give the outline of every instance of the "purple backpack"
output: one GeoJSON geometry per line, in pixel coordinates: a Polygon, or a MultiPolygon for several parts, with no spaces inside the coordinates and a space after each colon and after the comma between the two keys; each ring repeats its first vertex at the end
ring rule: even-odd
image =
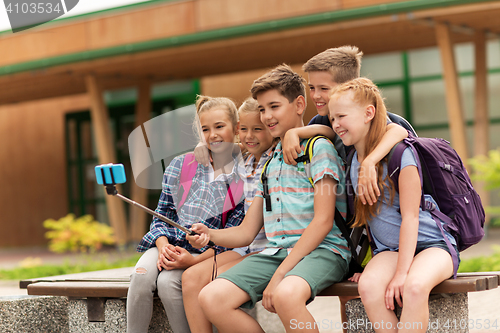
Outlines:
{"type": "Polygon", "coordinates": [[[462,251],[479,242],[484,236],[485,213],[479,196],[473,187],[468,174],[459,156],[446,140],[437,138],[430,138],[416,137],[410,134],[408,138],[397,144],[388,155],[388,173],[395,185],[395,189],[399,192],[398,182],[403,151],[408,147],[412,149],[416,158],[419,173],[422,185],[421,209],[429,211],[442,233],[452,256],[455,276],[458,268],[458,257],[448,238],[444,236],[443,228],[439,220],[444,221],[444,229],[455,238],[458,250],[462,251]],[[424,193],[431,195],[438,204],[439,210],[432,203],[424,201],[424,193]]]}

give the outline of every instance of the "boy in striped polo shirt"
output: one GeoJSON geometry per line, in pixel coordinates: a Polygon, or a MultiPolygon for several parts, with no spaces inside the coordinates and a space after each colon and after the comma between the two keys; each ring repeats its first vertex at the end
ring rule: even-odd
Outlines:
{"type": "MultiPolygon", "coordinates": [[[[187,237],[194,247],[204,246],[211,240],[218,245],[229,247],[238,247],[250,244],[263,225],[269,242],[265,250],[247,258],[221,275],[201,291],[199,298],[202,307],[209,320],[222,332],[264,332],[258,323],[239,308],[252,307],[260,300],[267,310],[278,314],[287,332],[301,332],[301,327],[313,333],[319,329],[306,306],[321,290],[334,283],[341,281],[347,272],[350,254],[347,242],[334,222],[335,207],[344,215],[346,211],[345,178],[341,160],[332,144],[328,140],[318,139],[314,146],[312,160],[304,167],[303,163],[293,166],[284,163],[281,143],[277,147],[267,169],[268,185],[270,202],[265,203],[263,184],[259,183],[256,196],[240,226],[222,230],[209,229],[201,224],[195,224],[192,229],[201,235],[187,237]],[[314,187],[310,184],[305,168],[309,168],[314,187]]],[[[267,126],[273,136],[282,138],[289,129],[303,126],[303,116],[306,105],[304,80],[287,65],[280,65],[253,82],[251,94],[258,101],[262,124],[267,126]]],[[[305,146],[306,139],[300,143],[305,146]]]]}

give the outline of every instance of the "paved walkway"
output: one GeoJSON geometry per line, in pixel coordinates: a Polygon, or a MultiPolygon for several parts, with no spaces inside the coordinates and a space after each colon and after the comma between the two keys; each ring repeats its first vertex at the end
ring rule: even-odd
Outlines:
{"type": "MultiPolygon", "coordinates": [[[[500,287],[494,290],[469,294],[469,315],[470,333],[500,332],[500,287]]],[[[82,256],[68,255],[60,255],[51,253],[47,250],[35,248],[36,249],[8,250],[0,250],[0,268],[9,268],[17,266],[19,263],[29,257],[36,258],[41,258],[42,262],[47,263],[60,263],[66,261],[80,260],[82,256]]],[[[319,297],[308,306],[316,321],[322,323],[328,323],[328,329],[321,330],[321,333],[340,333],[342,329],[334,328],[339,326],[341,322],[340,315],[340,305],[337,297],[319,297]]],[[[478,244],[461,253],[461,258],[464,259],[485,255],[489,255],[495,251],[495,246],[500,247],[500,229],[490,230],[488,236],[478,244]]],[[[0,296],[21,295],[26,295],[27,291],[18,288],[19,281],[0,281],[0,296]]],[[[110,257],[124,255],[114,251],[109,251],[103,255],[110,257]]]]}

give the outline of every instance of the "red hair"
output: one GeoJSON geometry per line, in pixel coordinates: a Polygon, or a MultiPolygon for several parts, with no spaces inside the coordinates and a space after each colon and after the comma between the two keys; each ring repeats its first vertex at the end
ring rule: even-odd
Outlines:
{"type": "MultiPolygon", "coordinates": [[[[368,156],[380,142],[387,129],[387,112],[385,104],[379,89],[372,81],[366,78],[358,78],[339,85],[332,90],[330,97],[338,97],[352,91],[353,101],[363,106],[367,106],[372,105],[375,110],[374,118],[370,121],[370,127],[367,135],[365,139],[365,149],[362,156],[368,156]]],[[[380,200],[374,205],[364,205],[356,195],[355,204],[355,217],[353,226],[362,226],[367,224],[367,221],[378,213],[380,208],[380,200]]],[[[376,164],[377,176],[377,184],[380,189],[382,198],[384,195],[384,190],[387,186],[384,180],[388,179],[390,185],[389,189],[390,193],[390,201],[392,202],[394,197],[395,191],[392,185],[392,181],[387,177],[383,179],[383,163],[387,163],[385,159],[376,164]]],[[[360,169],[360,172],[364,171],[360,169]]]]}

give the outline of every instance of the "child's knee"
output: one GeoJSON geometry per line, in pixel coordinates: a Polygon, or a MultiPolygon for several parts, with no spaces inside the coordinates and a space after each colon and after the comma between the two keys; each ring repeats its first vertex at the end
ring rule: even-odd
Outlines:
{"type": "Polygon", "coordinates": [[[192,266],[183,272],[182,277],[182,289],[187,292],[194,291],[199,292],[204,286],[210,282],[209,278],[204,278],[204,275],[209,273],[202,270],[195,266],[192,266]]]}
{"type": "Polygon", "coordinates": [[[206,286],[199,292],[198,299],[200,305],[204,311],[207,314],[221,308],[225,302],[224,303],[224,299],[228,297],[227,293],[219,287],[218,283],[211,283],[206,286]]]}
{"type": "Polygon", "coordinates": [[[136,267],[130,277],[130,289],[136,293],[153,293],[156,288],[156,279],[157,275],[156,272],[150,272],[145,268],[140,266],[136,267]]]}
{"type": "Polygon", "coordinates": [[[297,277],[293,277],[293,279],[289,278],[285,280],[277,286],[273,294],[273,302],[277,308],[292,306],[295,306],[299,304],[305,304],[307,300],[311,297],[311,290],[309,285],[306,281],[301,278],[297,277]]]}
{"type": "Polygon", "coordinates": [[[143,267],[138,267],[136,268],[134,273],[136,274],[143,275],[147,274],[147,269],[143,267]]]}
{"type": "Polygon", "coordinates": [[[371,277],[367,275],[363,274],[360,278],[358,282],[358,292],[363,301],[364,302],[368,301],[373,298],[378,296],[379,292],[377,291],[382,287],[378,285],[376,280],[375,280],[371,277]]]}
{"type": "Polygon", "coordinates": [[[404,300],[407,300],[407,302],[414,302],[420,299],[425,301],[429,297],[430,289],[419,279],[415,279],[407,278],[404,285],[404,300]]]}

